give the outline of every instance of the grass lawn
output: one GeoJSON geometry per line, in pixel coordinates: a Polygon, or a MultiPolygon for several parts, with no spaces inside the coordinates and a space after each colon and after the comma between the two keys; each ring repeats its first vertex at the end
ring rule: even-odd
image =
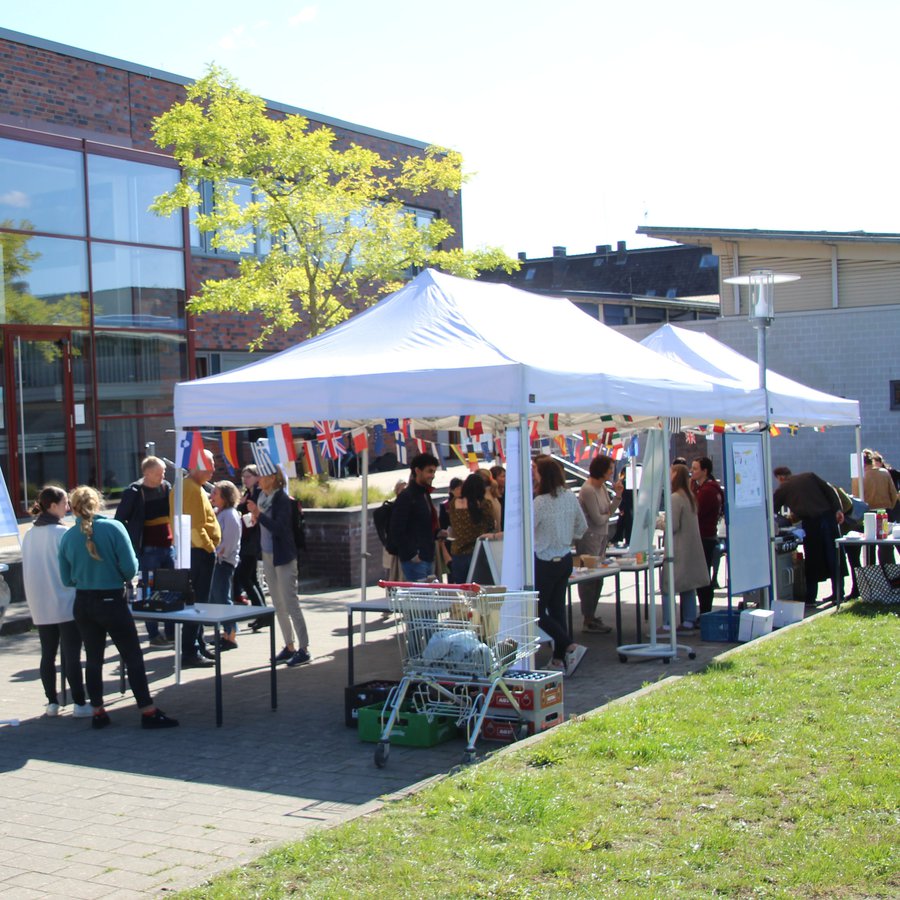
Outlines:
{"type": "Polygon", "coordinates": [[[856,603],[737,654],[701,673],[557,728],[544,739],[477,765],[377,814],[281,849],[182,897],[365,897],[378,898],[709,897],[864,898],[900,896],[898,865],[898,660],[900,656],[900,618],[856,603]]]}

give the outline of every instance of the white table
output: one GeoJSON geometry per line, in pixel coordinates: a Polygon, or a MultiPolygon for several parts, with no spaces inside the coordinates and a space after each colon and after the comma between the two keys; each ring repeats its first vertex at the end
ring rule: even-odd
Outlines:
{"type": "MultiPolygon", "coordinates": [[[[196,604],[174,612],[152,612],[132,608],[133,617],[138,620],[175,624],[175,674],[176,684],[180,684],[181,668],[181,626],[185,624],[196,625],[210,625],[214,627],[216,647],[220,642],[220,626],[253,619],[269,619],[270,649],[270,688],[272,709],[277,709],[277,686],[276,681],[274,608],[267,606],[254,606],[214,604],[196,604]]],[[[223,719],[222,688],[220,653],[215,653],[215,691],[216,725],[221,727],[223,719]]]]}

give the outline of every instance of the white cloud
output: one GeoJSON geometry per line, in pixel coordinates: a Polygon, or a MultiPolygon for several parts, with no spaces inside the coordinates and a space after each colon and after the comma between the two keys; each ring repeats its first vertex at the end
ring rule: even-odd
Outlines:
{"type": "Polygon", "coordinates": [[[294,27],[311,22],[317,17],[317,6],[305,6],[296,14],[288,19],[289,26],[294,27]]]}
{"type": "Polygon", "coordinates": [[[30,198],[26,193],[16,190],[12,190],[4,194],[0,195],[0,205],[8,206],[22,209],[30,207],[31,203],[30,198]]]}

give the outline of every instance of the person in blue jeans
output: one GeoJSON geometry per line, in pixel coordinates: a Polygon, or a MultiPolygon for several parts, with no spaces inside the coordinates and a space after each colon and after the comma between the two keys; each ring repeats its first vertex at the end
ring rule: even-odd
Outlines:
{"type": "Polygon", "coordinates": [[[437,512],[430,498],[438,461],[432,454],[420,453],[410,460],[411,476],[405,490],[401,492],[395,502],[390,522],[389,544],[396,549],[405,581],[413,582],[422,581],[434,574],[435,564],[436,537],[439,527],[437,512]]]}
{"type": "MultiPolygon", "coordinates": [[[[157,569],[174,569],[175,559],[172,537],[169,497],[171,486],[165,479],[165,463],[159,457],[149,456],[141,462],[142,477],[128,486],[123,492],[114,518],[124,525],[139,561],[142,582],[147,587],[151,587],[152,575],[157,569]]],[[[161,635],[158,622],[148,620],[146,627],[151,647],[172,647],[174,643],[174,624],[167,622],[161,635]]]]}

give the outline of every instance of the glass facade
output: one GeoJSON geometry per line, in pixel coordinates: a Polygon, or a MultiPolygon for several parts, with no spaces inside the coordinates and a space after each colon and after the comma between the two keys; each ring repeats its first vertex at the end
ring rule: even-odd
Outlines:
{"type": "Polygon", "coordinates": [[[154,441],[162,454],[171,442],[173,386],[189,377],[186,323],[186,267],[184,218],[179,214],[163,219],[148,209],[155,197],[176,185],[179,171],[153,155],[116,150],[86,153],[78,141],[53,147],[4,135],[0,139],[0,374],[2,420],[0,462],[18,513],[23,515],[43,484],[50,482],[69,487],[86,482],[112,494],[137,478],[146,443],[154,441]]]}

